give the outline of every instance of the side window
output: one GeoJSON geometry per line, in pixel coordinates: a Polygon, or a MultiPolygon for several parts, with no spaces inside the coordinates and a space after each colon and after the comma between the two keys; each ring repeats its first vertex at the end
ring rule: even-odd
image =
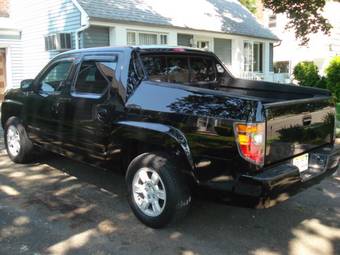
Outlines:
{"type": "Polygon", "coordinates": [[[191,81],[192,83],[203,82],[211,82],[216,80],[216,75],[215,71],[214,62],[211,58],[197,57],[192,57],[190,58],[191,70],[191,81]]]}
{"type": "Polygon", "coordinates": [[[168,81],[166,64],[166,60],[165,56],[142,56],[142,59],[144,67],[148,75],[149,79],[153,81],[166,82],[168,81]]]}
{"type": "Polygon", "coordinates": [[[167,58],[168,66],[168,78],[169,82],[176,83],[180,83],[185,84],[189,83],[189,69],[190,71],[188,64],[188,57],[182,56],[170,56],[167,58]]]}
{"type": "Polygon", "coordinates": [[[88,60],[82,62],[80,68],[73,92],[80,93],[88,93],[102,95],[115,78],[115,72],[117,64],[117,61],[109,61],[105,60],[101,61],[88,60]]]}
{"type": "Polygon", "coordinates": [[[42,79],[40,81],[40,88],[41,92],[49,94],[51,94],[55,92],[60,90],[62,83],[68,76],[71,68],[72,62],[68,61],[62,61],[53,65],[47,72],[47,73],[43,75],[42,79]]]}
{"type": "Polygon", "coordinates": [[[140,84],[144,77],[144,74],[143,69],[139,62],[136,54],[134,53],[131,58],[130,64],[129,65],[128,80],[127,95],[130,95],[139,84],[140,84]]]}

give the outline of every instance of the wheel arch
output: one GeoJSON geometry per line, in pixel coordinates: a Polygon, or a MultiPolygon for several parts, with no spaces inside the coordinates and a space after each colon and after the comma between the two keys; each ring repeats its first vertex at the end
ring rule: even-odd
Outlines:
{"type": "Polygon", "coordinates": [[[145,152],[158,151],[164,151],[177,158],[183,165],[187,174],[189,174],[197,183],[197,180],[194,174],[194,166],[193,157],[185,135],[179,130],[171,126],[157,123],[127,121],[123,121],[118,123],[119,126],[114,133],[112,138],[113,142],[118,140],[122,147],[124,157],[124,151],[131,151],[131,147],[135,150],[131,153],[130,158],[131,159],[140,154],[145,152]]]}
{"type": "Polygon", "coordinates": [[[1,108],[1,124],[4,130],[6,122],[11,118],[16,118],[21,119],[21,117],[23,109],[23,104],[19,102],[11,100],[6,100],[2,103],[1,108]]]}

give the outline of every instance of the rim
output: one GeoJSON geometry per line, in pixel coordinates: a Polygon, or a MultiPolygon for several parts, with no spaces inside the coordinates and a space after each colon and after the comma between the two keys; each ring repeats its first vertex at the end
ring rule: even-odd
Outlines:
{"type": "Polygon", "coordinates": [[[10,126],[8,129],[7,134],[7,146],[10,154],[15,157],[20,153],[20,147],[21,149],[20,141],[20,137],[18,129],[14,126],[10,126]]]}
{"type": "Polygon", "coordinates": [[[160,215],[163,211],[165,207],[166,203],[166,192],[164,184],[159,174],[155,170],[148,168],[142,168],[137,171],[134,177],[132,185],[133,197],[135,202],[140,210],[146,215],[152,217],[156,217],[160,215]]]}

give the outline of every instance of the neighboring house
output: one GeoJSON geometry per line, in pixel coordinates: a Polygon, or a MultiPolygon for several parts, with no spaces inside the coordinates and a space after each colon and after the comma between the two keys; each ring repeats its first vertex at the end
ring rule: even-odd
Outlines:
{"type": "MultiPolygon", "coordinates": [[[[236,0],[94,0],[32,0],[28,1],[11,0],[11,13],[21,27],[21,37],[23,49],[24,78],[33,78],[48,61],[59,53],[70,49],[90,47],[128,45],[155,45],[186,46],[204,48],[214,51],[237,77],[272,80],[272,56],[273,44],[279,40],[269,29],[258,23],[255,17],[236,0]]],[[[12,85],[18,86],[18,83],[12,85]]]]}
{"type": "Polygon", "coordinates": [[[2,100],[4,91],[6,87],[10,87],[14,84],[17,85],[23,78],[22,53],[22,50],[20,38],[20,31],[14,22],[10,15],[9,8],[9,2],[6,0],[0,0],[0,101],[2,100]]]}
{"type": "Polygon", "coordinates": [[[308,46],[299,46],[299,42],[295,37],[294,31],[287,30],[285,29],[288,19],[285,14],[273,15],[270,10],[264,10],[263,21],[266,26],[282,40],[278,47],[274,47],[274,68],[276,73],[275,77],[281,82],[288,81],[293,78],[292,75],[293,70],[297,63],[301,61],[313,61],[319,68],[321,75],[323,73],[328,64],[330,59],[336,55],[340,55],[340,17],[339,13],[340,9],[340,2],[331,1],[327,1],[323,13],[324,17],[327,18],[333,27],[329,36],[322,33],[312,34],[308,46]]]}

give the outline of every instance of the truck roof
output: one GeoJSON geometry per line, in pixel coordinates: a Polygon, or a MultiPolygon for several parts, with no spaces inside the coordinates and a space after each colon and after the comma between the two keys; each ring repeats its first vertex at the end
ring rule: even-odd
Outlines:
{"type": "Polygon", "coordinates": [[[93,52],[106,52],[104,53],[110,52],[123,51],[139,50],[143,52],[161,52],[165,53],[170,52],[186,52],[207,53],[208,51],[200,49],[188,47],[176,46],[154,45],[141,45],[137,46],[129,46],[107,47],[101,47],[87,48],[68,51],[60,54],[57,56],[63,56],[71,54],[79,54],[93,52]]]}

